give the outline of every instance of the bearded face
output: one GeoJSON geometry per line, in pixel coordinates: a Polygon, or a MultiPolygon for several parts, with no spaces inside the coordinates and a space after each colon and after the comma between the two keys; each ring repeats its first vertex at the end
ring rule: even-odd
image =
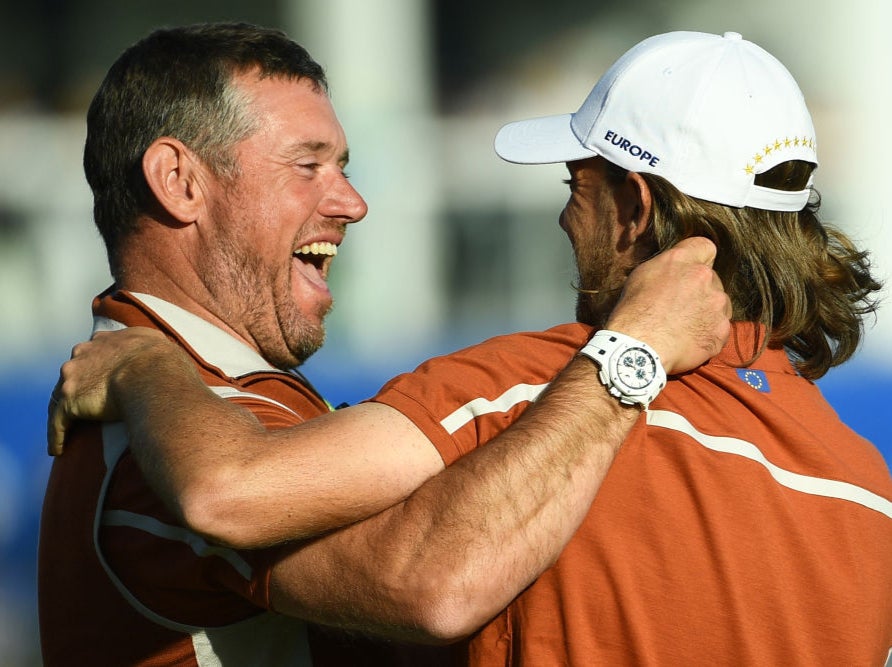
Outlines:
{"type": "Polygon", "coordinates": [[[577,321],[599,328],[603,327],[619,298],[623,284],[628,272],[620,267],[617,255],[614,249],[612,235],[606,225],[593,225],[592,233],[584,235],[574,243],[577,268],[577,290],[576,317],[577,321]]]}
{"type": "Polygon", "coordinates": [[[578,277],[576,285],[578,293],[576,309],[576,320],[597,327],[602,326],[618,300],[623,283],[630,269],[622,258],[622,233],[618,203],[619,189],[607,176],[606,161],[600,157],[568,163],[570,196],[560,218],[560,224],[567,234],[574,249],[578,277]]]}
{"type": "Polygon", "coordinates": [[[258,77],[250,72],[236,79],[260,122],[256,131],[233,147],[239,175],[227,180],[212,175],[205,180],[208,216],[198,227],[198,250],[195,261],[208,310],[273,365],[286,370],[302,363],[323,344],[325,318],[333,303],[327,282],[330,266],[349,225],[363,218],[368,207],[344,174],[348,158],[346,138],[326,95],[309,81],[258,77]]]}

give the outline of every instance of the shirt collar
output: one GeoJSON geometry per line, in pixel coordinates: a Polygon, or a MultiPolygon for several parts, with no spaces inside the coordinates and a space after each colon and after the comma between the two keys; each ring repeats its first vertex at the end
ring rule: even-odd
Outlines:
{"type": "MultiPolygon", "coordinates": [[[[237,377],[256,372],[285,372],[272,366],[255,350],[225,331],[192,313],[178,306],[157,297],[143,293],[127,292],[137,301],[150,310],[178,335],[206,362],[218,368],[229,377],[237,377]]],[[[95,316],[94,321],[94,332],[125,328],[123,324],[102,316],[95,316]]]]}
{"type": "Polygon", "coordinates": [[[735,367],[744,366],[757,369],[778,371],[796,374],[784,349],[766,348],[760,352],[760,347],[764,340],[767,331],[763,324],[754,322],[732,322],[731,334],[722,351],[714,358],[707,363],[735,367]]]}

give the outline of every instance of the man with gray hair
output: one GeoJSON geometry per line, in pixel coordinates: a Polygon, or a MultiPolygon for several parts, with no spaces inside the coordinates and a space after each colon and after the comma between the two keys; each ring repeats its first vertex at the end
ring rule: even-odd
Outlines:
{"type": "MultiPolygon", "coordinates": [[[[161,391],[164,405],[139,401],[146,424],[73,424],[65,453],[54,462],[43,507],[38,564],[40,625],[44,665],[251,665],[350,664],[340,648],[316,633],[307,620],[416,638],[453,638],[478,626],[497,612],[554,559],[582,517],[638,411],[622,408],[600,384],[587,359],[573,363],[529,413],[542,418],[521,420],[493,443],[446,470],[439,450],[401,413],[379,402],[334,412],[295,368],[323,344],[324,318],[332,304],[327,275],[348,227],[365,217],[366,204],[347,178],[348,144],[332,107],[322,67],[283,33],[242,24],[210,24],[158,30],[126,50],[112,66],[89,108],[84,164],[115,284],[93,302],[96,334],[121,329],[173,349],[173,361],[147,351],[123,364],[124,375],[173,383],[161,391]],[[151,444],[160,433],[181,437],[174,456],[188,469],[153,465],[151,444]],[[220,403],[237,425],[204,414],[220,403]],[[217,435],[238,446],[222,461],[217,435]],[[359,531],[328,532],[374,515],[359,531]],[[200,428],[222,426],[214,435],[192,433],[190,419],[200,428]],[[372,556],[342,572],[342,567],[362,553],[372,556]],[[366,552],[381,537],[394,546],[366,552]],[[256,448],[245,446],[252,435],[265,441],[256,448]],[[186,472],[173,482],[166,472],[186,472]]],[[[719,349],[728,332],[728,300],[710,266],[713,246],[704,239],[673,249],[637,270],[610,326],[653,345],[655,391],[669,373],[692,369],[719,349]]],[[[538,336],[550,340],[591,333],[583,324],[571,324],[538,336]]],[[[532,364],[545,382],[567,365],[565,358],[556,365],[532,364]]],[[[82,414],[64,399],[54,417],[82,414]]],[[[74,351],[78,364],[89,344],[74,351]]]]}

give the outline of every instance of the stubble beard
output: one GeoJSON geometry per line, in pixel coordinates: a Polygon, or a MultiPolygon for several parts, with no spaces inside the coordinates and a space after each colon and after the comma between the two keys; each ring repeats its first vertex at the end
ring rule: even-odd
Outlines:
{"type": "Polygon", "coordinates": [[[208,284],[218,303],[226,305],[221,317],[233,327],[237,322],[254,343],[262,357],[274,367],[284,370],[292,369],[302,364],[323,345],[325,338],[324,319],[332,307],[320,307],[316,314],[316,321],[302,313],[291,292],[290,264],[283,270],[273,270],[261,258],[246,251],[251,245],[236,242],[222,244],[219,250],[220,261],[211,268],[216,277],[208,284]]]}
{"type": "Polygon", "coordinates": [[[620,289],[606,293],[592,294],[578,293],[576,304],[576,320],[581,323],[589,325],[597,329],[603,328],[609,316],[619,299],[620,289]]]}
{"type": "Polygon", "coordinates": [[[609,316],[619,300],[626,275],[620,268],[607,239],[596,238],[589,247],[577,250],[576,256],[577,270],[577,279],[576,286],[578,290],[576,305],[576,321],[598,328],[603,328],[609,316]]]}

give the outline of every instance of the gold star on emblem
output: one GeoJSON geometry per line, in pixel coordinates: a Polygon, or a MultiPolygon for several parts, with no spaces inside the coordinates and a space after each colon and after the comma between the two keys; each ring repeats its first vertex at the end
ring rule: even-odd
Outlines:
{"type": "Polygon", "coordinates": [[[751,175],[754,173],[754,168],[753,166],[748,164],[745,168],[745,173],[751,175]]]}
{"type": "Polygon", "coordinates": [[[754,160],[756,164],[761,163],[763,157],[761,154],[757,154],[754,158],[754,160]]]}
{"type": "Polygon", "coordinates": [[[779,140],[776,140],[774,145],[774,149],[777,150],[779,150],[780,149],[782,144],[781,143],[779,140]]]}

